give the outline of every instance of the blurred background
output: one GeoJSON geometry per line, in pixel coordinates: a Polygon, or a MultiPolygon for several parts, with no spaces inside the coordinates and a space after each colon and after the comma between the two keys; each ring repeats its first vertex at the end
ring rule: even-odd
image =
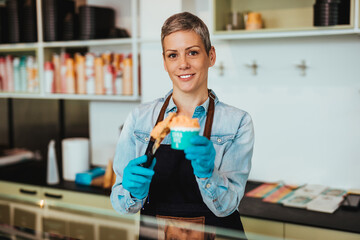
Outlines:
{"type": "MultiPolygon", "coordinates": [[[[164,69],[160,39],[161,26],[167,17],[179,12],[188,11],[197,15],[207,24],[217,55],[216,64],[209,71],[209,88],[213,89],[221,101],[247,111],[252,117],[255,129],[255,142],[250,181],[258,183],[271,182],[300,186],[307,184],[321,185],[345,190],[360,189],[360,125],[360,8],[358,0],[169,0],[123,0],[0,0],[0,150],[19,148],[32,152],[40,165],[37,180],[32,183],[33,175],[18,181],[15,175],[29,175],[26,168],[15,168],[14,163],[23,163],[23,159],[6,164],[0,164],[0,171],[13,175],[0,177],[1,182],[25,184],[48,187],[46,181],[50,140],[55,140],[56,164],[60,185],[55,185],[58,189],[69,190],[65,185],[74,180],[65,178],[63,139],[88,139],[86,166],[80,172],[99,167],[105,169],[112,160],[121,127],[130,111],[138,105],[164,96],[171,88],[172,84],[164,69]]],[[[343,220],[335,219],[329,226],[324,223],[326,216],[322,216],[320,228],[359,233],[351,227],[336,225],[343,220]]],[[[106,196],[110,190],[79,189],[74,185],[73,190],[106,196]]],[[[294,222],[300,225],[309,225],[306,218],[300,222],[283,217],[275,223],[294,222]]],[[[248,214],[252,217],[273,221],[274,215],[258,216],[248,214]]],[[[282,229],[279,238],[295,237],[300,235],[285,235],[282,229]]],[[[308,212],[299,212],[295,219],[302,219],[308,212]]],[[[0,191],[5,195],[8,191],[3,187],[0,191]]],[[[348,239],[360,239],[356,234],[348,239]]],[[[275,236],[273,230],[266,233],[275,236]]]]}

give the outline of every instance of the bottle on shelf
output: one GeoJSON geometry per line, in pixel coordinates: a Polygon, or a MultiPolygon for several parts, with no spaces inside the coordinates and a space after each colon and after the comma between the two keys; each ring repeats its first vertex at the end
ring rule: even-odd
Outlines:
{"type": "Polygon", "coordinates": [[[67,58],[66,61],[66,88],[64,93],[73,94],[75,94],[75,79],[74,64],[74,60],[71,58],[67,58]]]}
{"type": "Polygon", "coordinates": [[[54,54],[52,59],[54,67],[54,87],[53,92],[56,93],[61,93],[61,65],[60,56],[58,54],[54,54]]]}
{"type": "Polygon", "coordinates": [[[67,68],[71,66],[67,66],[67,61],[70,57],[70,54],[63,52],[60,55],[61,66],[60,69],[61,88],[61,93],[71,93],[68,91],[71,91],[72,93],[71,86],[68,87],[67,84],[67,68]]]}
{"type": "Polygon", "coordinates": [[[27,79],[27,92],[33,93],[38,92],[39,88],[38,87],[37,68],[37,64],[35,58],[32,56],[28,56],[26,60],[27,79]]]}
{"type": "Polygon", "coordinates": [[[21,85],[20,68],[20,59],[19,57],[15,57],[13,61],[13,65],[14,85],[14,91],[16,92],[20,92],[21,90],[21,85]]]}
{"type": "Polygon", "coordinates": [[[132,56],[130,53],[128,57],[124,59],[124,68],[123,75],[122,90],[122,94],[125,95],[132,95],[133,93],[133,89],[132,64],[133,64],[132,60],[132,56]]]}
{"type": "Polygon", "coordinates": [[[8,81],[7,91],[10,92],[14,92],[14,80],[13,63],[13,57],[11,55],[7,55],[5,59],[6,69],[8,81]]]}
{"type": "Polygon", "coordinates": [[[27,79],[27,73],[26,60],[26,56],[22,56],[20,59],[20,92],[24,92],[23,93],[27,92],[27,84],[28,86],[27,79]]]}
{"type": "Polygon", "coordinates": [[[51,93],[55,92],[55,79],[54,68],[54,64],[51,62],[45,62],[44,71],[45,88],[45,92],[47,93],[51,93]]]}
{"type": "Polygon", "coordinates": [[[96,57],[95,60],[95,94],[100,95],[104,94],[104,78],[103,63],[103,59],[100,57],[96,57]]]}
{"type": "Polygon", "coordinates": [[[104,62],[103,69],[104,87],[104,91],[106,95],[112,95],[113,93],[113,85],[115,74],[114,70],[114,66],[111,63],[111,53],[107,52],[102,54],[103,62],[104,62]]]}
{"type": "Polygon", "coordinates": [[[6,62],[4,57],[0,57],[0,91],[2,91],[7,92],[8,88],[8,87],[7,80],[8,82],[6,71],[6,62]]]}
{"type": "Polygon", "coordinates": [[[123,64],[124,54],[114,54],[114,60],[113,62],[115,74],[115,80],[113,88],[113,93],[116,94],[122,94],[122,90],[123,74],[123,64]]]}
{"type": "Polygon", "coordinates": [[[79,94],[86,94],[86,84],[85,65],[85,57],[80,54],[76,54],[75,57],[76,75],[77,81],[77,85],[76,89],[77,89],[76,93],[79,94]]]}
{"type": "Polygon", "coordinates": [[[95,94],[95,66],[94,68],[95,55],[91,53],[87,53],[85,56],[85,66],[86,84],[86,93],[89,94],[95,94]]]}

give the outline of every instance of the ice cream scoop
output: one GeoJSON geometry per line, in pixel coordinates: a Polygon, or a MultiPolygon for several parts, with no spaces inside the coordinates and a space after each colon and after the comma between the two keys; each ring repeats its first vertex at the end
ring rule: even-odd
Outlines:
{"type": "Polygon", "coordinates": [[[151,165],[153,160],[155,156],[155,154],[160,145],[160,144],[166,136],[166,135],[170,133],[170,129],[169,127],[170,123],[172,120],[176,115],[176,113],[169,113],[167,117],[162,121],[156,124],[154,128],[151,133],[151,137],[155,139],[155,143],[153,145],[151,149],[150,149],[146,152],[147,160],[144,164],[140,165],[147,168],[151,165]]]}

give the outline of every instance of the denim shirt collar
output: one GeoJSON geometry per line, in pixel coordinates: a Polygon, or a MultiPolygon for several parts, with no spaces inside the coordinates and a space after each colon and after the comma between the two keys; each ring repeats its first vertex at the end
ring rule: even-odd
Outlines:
{"type": "MultiPolygon", "coordinates": [[[[196,107],[193,116],[193,118],[198,118],[206,114],[207,114],[207,112],[209,104],[209,96],[206,101],[202,104],[201,105],[196,107]]],[[[174,102],[172,96],[166,109],[166,113],[172,112],[176,112],[177,111],[177,107],[174,102]]],[[[211,92],[215,97],[214,101],[215,105],[219,102],[219,101],[214,91],[210,89],[211,92]]],[[[165,96],[164,101],[166,100],[169,95],[174,91],[172,90],[170,90],[165,96]]]]}

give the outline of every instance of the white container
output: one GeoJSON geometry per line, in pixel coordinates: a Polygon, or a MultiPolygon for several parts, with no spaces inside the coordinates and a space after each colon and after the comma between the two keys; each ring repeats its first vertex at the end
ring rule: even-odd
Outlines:
{"type": "Polygon", "coordinates": [[[62,140],[62,152],[63,176],[64,180],[75,181],[76,173],[83,172],[89,170],[90,166],[89,155],[89,139],[85,138],[70,138],[62,140]]]}

